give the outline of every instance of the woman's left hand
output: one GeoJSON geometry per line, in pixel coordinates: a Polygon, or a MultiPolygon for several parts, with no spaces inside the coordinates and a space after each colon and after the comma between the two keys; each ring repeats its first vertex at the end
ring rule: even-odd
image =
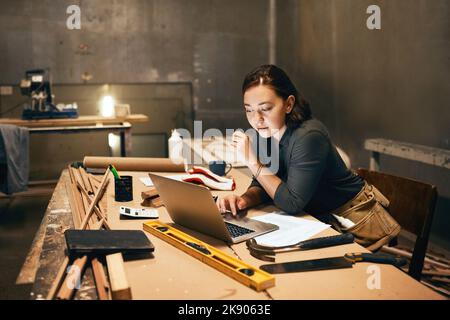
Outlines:
{"type": "Polygon", "coordinates": [[[234,148],[235,146],[236,151],[242,160],[244,162],[248,165],[257,162],[257,158],[252,147],[252,141],[249,136],[247,136],[244,132],[240,131],[236,131],[233,133],[232,140],[232,144],[234,148]]]}

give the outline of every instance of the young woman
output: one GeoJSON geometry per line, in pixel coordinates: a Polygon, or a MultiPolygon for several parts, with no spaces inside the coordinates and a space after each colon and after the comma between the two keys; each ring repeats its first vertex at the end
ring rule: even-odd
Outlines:
{"type": "Polygon", "coordinates": [[[244,108],[251,127],[257,131],[260,139],[267,139],[272,143],[277,143],[279,147],[278,158],[279,164],[277,172],[273,172],[262,164],[252,145],[251,138],[242,132],[234,132],[233,141],[235,147],[253,174],[253,179],[247,191],[241,195],[229,195],[218,200],[218,206],[222,213],[229,209],[234,215],[239,211],[270,201],[281,210],[289,214],[309,213],[321,220],[330,223],[338,229],[343,230],[333,214],[345,216],[356,224],[353,231],[361,244],[376,248],[392,239],[399,231],[399,226],[387,212],[377,212],[377,216],[383,216],[385,223],[379,227],[389,226],[376,234],[372,232],[373,225],[357,225],[364,216],[380,210],[376,200],[362,212],[344,212],[355,205],[368,200],[365,190],[370,186],[360,177],[347,168],[332,142],[325,126],[318,120],[313,118],[310,108],[284,71],[273,65],[262,65],[251,72],[245,77],[242,88],[244,108]]]}

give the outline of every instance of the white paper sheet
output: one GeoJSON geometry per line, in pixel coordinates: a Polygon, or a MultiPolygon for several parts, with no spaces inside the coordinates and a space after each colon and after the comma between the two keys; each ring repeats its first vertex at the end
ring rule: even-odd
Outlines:
{"type": "Polygon", "coordinates": [[[152,180],[148,177],[141,177],[139,178],[142,183],[147,187],[149,187],[153,186],[153,184],[152,180]]]}
{"type": "Polygon", "coordinates": [[[281,246],[292,245],[310,238],[316,234],[330,227],[330,225],[317,221],[314,221],[287,215],[282,212],[274,212],[264,215],[255,217],[251,219],[274,224],[279,226],[279,230],[274,231],[257,237],[255,239],[258,244],[280,247],[281,246]]]}
{"type": "MultiPolygon", "coordinates": [[[[189,177],[191,175],[187,174],[179,174],[175,175],[169,176],[166,177],[174,180],[181,181],[185,178],[189,177]]],[[[154,185],[150,177],[139,177],[140,181],[146,186],[149,187],[154,186],[154,185]]]]}

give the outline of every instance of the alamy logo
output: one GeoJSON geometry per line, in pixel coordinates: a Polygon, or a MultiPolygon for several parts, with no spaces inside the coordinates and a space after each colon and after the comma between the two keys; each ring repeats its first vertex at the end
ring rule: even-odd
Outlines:
{"type": "Polygon", "coordinates": [[[66,270],[67,275],[66,278],[67,287],[72,290],[75,289],[80,289],[81,281],[81,271],[79,267],[75,265],[70,265],[66,270]]]}
{"type": "Polygon", "coordinates": [[[80,30],[81,28],[81,10],[79,6],[77,5],[71,5],[67,7],[66,12],[66,13],[71,15],[66,19],[66,25],[69,30],[73,30],[75,29],[80,30]]]}
{"type": "Polygon", "coordinates": [[[381,274],[380,267],[376,265],[371,265],[367,267],[366,273],[371,275],[368,278],[366,283],[369,290],[380,289],[381,289],[381,274]]]}
{"type": "Polygon", "coordinates": [[[381,28],[381,10],[379,6],[377,5],[371,5],[367,8],[366,12],[367,14],[371,14],[367,19],[366,25],[369,30],[376,30],[374,29],[380,30],[381,28]]]}

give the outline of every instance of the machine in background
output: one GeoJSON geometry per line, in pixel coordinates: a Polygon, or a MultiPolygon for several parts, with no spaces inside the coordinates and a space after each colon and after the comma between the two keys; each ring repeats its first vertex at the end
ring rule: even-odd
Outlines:
{"type": "Polygon", "coordinates": [[[25,106],[22,114],[22,118],[27,120],[38,119],[67,118],[78,118],[78,109],[75,103],[67,105],[63,104],[54,105],[53,100],[53,96],[51,92],[51,83],[49,77],[49,72],[44,69],[26,70],[26,79],[21,80],[20,87],[22,95],[30,96],[31,102],[25,106]]]}

